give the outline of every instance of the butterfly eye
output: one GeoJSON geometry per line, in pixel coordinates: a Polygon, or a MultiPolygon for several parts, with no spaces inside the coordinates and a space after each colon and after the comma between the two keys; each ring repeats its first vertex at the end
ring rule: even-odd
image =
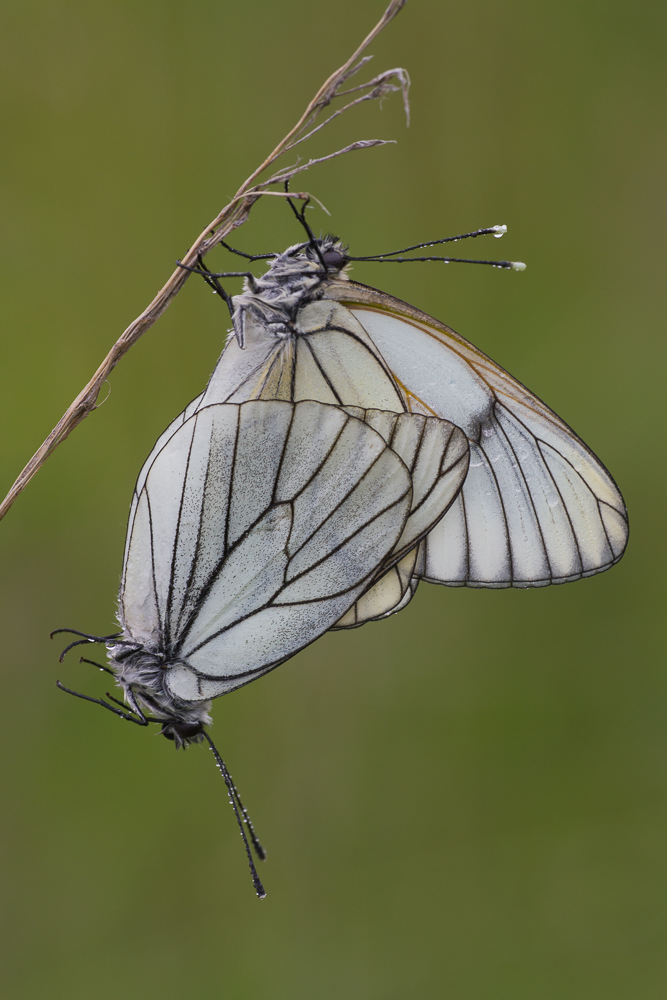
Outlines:
{"type": "Polygon", "coordinates": [[[163,724],[160,734],[173,741],[178,737],[178,742],[184,742],[201,734],[203,730],[202,724],[198,722],[194,723],[170,721],[163,724]]]}
{"type": "Polygon", "coordinates": [[[347,263],[347,259],[344,255],[334,248],[330,248],[322,251],[322,258],[327,268],[332,269],[340,269],[347,263]]]}

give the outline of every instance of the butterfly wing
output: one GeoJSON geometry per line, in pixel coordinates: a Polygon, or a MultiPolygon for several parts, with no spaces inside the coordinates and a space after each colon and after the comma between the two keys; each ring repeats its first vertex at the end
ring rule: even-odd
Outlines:
{"type": "Polygon", "coordinates": [[[325,300],[308,303],[299,310],[295,322],[295,337],[279,338],[267,324],[251,314],[246,319],[245,347],[241,350],[235,337],[230,338],[212,375],[201,405],[259,399],[316,400],[327,403],[401,412],[406,409],[401,393],[376,346],[349,310],[335,302],[325,300]]]}
{"type": "Polygon", "coordinates": [[[453,503],[464,482],[468,468],[469,452],[467,439],[460,429],[447,421],[422,415],[346,407],[345,411],[357,416],[374,428],[401,458],[409,470],[413,485],[413,494],[410,512],[401,536],[376,573],[377,579],[338,623],[335,628],[356,627],[368,621],[384,617],[404,608],[414,594],[416,587],[412,582],[416,569],[419,541],[431,532],[453,503]]]}
{"type": "Polygon", "coordinates": [[[579,579],[607,569],[622,557],[628,534],[627,512],[621,495],[608,471],[575,433],[542,402],[474,346],[436,320],[393,297],[354,282],[330,282],[325,294],[348,307],[376,347],[403,393],[409,410],[440,416],[463,428],[470,442],[470,467],[466,481],[451,510],[425,539],[423,578],[452,586],[503,587],[540,586],[579,579]]]}
{"type": "Polygon", "coordinates": [[[169,663],[166,687],[184,702],[209,699],[244,684],[287,659],[332,626],[358,598],[403,533],[412,505],[411,478],[402,459],[371,426],[338,408],[315,402],[254,401],[206,406],[180,424],[151,457],[139,479],[120,595],[120,614],[126,637],[164,649],[169,663]]]}
{"type": "Polygon", "coordinates": [[[422,542],[390,570],[356,602],[350,610],[331,630],[356,627],[370,621],[381,620],[399,612],[405,608],[415,595],[418,585],[424,574],[424,553],[425,543],[422,542]]]}
{"type": "MultiPolygon", "coordinates": [[[[244,349],[240,348],[235,337],[230,339],[210,380],[201,405],[247,399],[314,399],[329,403],[367,407],[366,414],[376,412],[379,433],[390,416],[389,410],[399,414],[406,409],[402,394],[375,345],[348,308],[336,302],[323,300],[305,303],[297,312],[294,338],[280,339],[260,317],[248,313],[246,320],[244,349]]],[[[382,580],[377,581],[337,627],[346,627],[389,614],[396,605],[404,606],[416,589],[411,573],[417,552],[402,558],[397,554],[382,580]]],[[[433,419],[423,440],[424,425],[411,419],[401,425],[397,438],[406,452],[402,456],[407,462],[419,452],[425,473],[430,443],[437,436],[433,419]]],[[[439,488],[410,520],[413,540],[424,534],[420,526],[432,512],[432,508],[450,487],[456,492],[460,475],[465,476],[465,468],[460,464],[452,472],[446,488],[441,476],[439,488]]],[[[453,454],[462,443],[458,430],[449,443],[453,454]]],[[[432,518],[434,524],[452,501],[449,497],[432,518]]],[[[449,437],[454,429],[447,422],[442,431],[449,437]]]]}
{"type": "Polygon", "coordinates": [[[129,514],[121,578],[122,582],[119,603],[119,615],[122,621],[126,618],[123,599],[127,583],[131,587],[134,622],[134,638],[143,643],[149,643],[159,631],[159,618],[153,594],[152,571],[149,547],[145,551],[144,556],[139,555],[140,545],[146,545],[150,535],[147,503],[144,498],[140,506],[147,476],[154,462],[165,446],[188,418],[195,413],[204,395],[200,393],[172,422],[160,436],[140,472],[135,486],[129,514]],[[129,563],[131,543],[134,536],[135,540],[131,564],[129,563]],[[140,519],[135,533],[134,527],[138,512],[140,519]]]}

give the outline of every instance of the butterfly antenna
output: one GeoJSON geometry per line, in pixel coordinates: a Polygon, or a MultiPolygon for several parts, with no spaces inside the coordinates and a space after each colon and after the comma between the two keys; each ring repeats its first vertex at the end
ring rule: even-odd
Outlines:
{"type": "Polygon", "coordinates": [[[259,858],[264,860],[266,856],[264,849],[258,841],[246,810],[243,806],[231,776],[222,758],[208,733],[203,731],[204,736],[215,758],[217,766],[221,773],[227,787],[230,802],[234,810],[245,848],[251,873],[253,884],[258,897],[262,899],[266,897],[266,892],[258,875],[244,827],[243,819],[247,824],[251,840],[259,858]]]}
{"type": "Polygon", "coordinates": [[[454,262],[477,264],[487,265],[503,269],[511,269],[517,271],[523,271],[527,268],[525,263],[518,261],[496,260],[487,260],[456,258],[440,256],[408,257],[353,257],[347,256],[347,260],[354,261],[354,260],[381,263],[394,263],[417,262],[438,261],[447,263],[454,262]]]}
{"type": "MultiPolygon", "coordinates": [[[[288,196],[287,201],[295,216],[306,232],[308,236],[308,243],[316,254],[325,273],[327,273],[327,267],[321,252],[320,245],[307,221],[305,217],[305,211],[311,199],[309,198],[304,199],[301,211],[297,209],[292,199],[288,196]]],[[[284,183],[284,189],[286,193],[289,192],[289,178],[284,183]]]]}
{"type": "Polygon", "coordinates": [[[423,262],[431,261],[473,263],[520,271],[525,270],[526,264],[516,261],[504,261],[476,260],[436,256],[400,258],[398,255],[429,247],[485,235],[492,235],[497,238],[502,237],[507,231],[507,225],[496,225],[464,234],[422,243],[399,250],[377,255],[357,256],[346,255],[348,260],[353,261],[384,262],[394,262],[401,263],[413,261],[423,262]]]}
{"type": "Polygon", "coordinates": [[[479,236],[490,234],[497,238],[501,238],[507,231],[507,225],[497,225],[490,227],[484,228],[468,233],[426,242],[384,254],[379,254],[362,257],[350,257],[351,260],[375,260],[381,258],[394,256],[398,254],[407,253],[416,250],[469,238],[475,238],[479,236]]]}
{"type": "Polygon", "coordinates": [[[260,860],[265,861],[267,856],[266,851],[257,836],[253,825],[247,810],[243,804],[239,793],[230,774],[229,776],[232,784],[235,797],[240,810],[242,814],[254,849],[256,854],[260,860]]]}

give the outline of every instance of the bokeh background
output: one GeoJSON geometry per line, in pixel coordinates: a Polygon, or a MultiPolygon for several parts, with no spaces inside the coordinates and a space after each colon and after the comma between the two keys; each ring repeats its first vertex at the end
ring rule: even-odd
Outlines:
{"type": "MultiPolygon", "coordinates": [[[[528,261],[525,275],[457,265],[356,266],[354,274],[444,319],[524,381],[575,427],[613,472],[631,510],[631,542],[622,564],[596,579],[532,592],[455,590],[423,585],[409,608],[389,621],[326,637],[266,678],[216,703],[214,733],[269,850],[264,903],[254,897],[236,828],[213,762],[202,747],[175,755],[172,745],[56,691],[55,678],[92,693],[105,690],[104,678],[72,657],[61,667],[49,629],[65,625],[103,633],[112,629],[127,511],[135,475],[160,431],[203,386],[221,348],[228,322],[219,302],[195,279],[113,374],[109,398],[52,457],[0,525],[2,693],[2,995],[18,1000],[205,996],[234,1000],[401,1000],[408,996],[479,1000],[660,1000],[667,992],[667,679],[664,656],[664,459],[665,35],[667,7],[628,0],[412,0],[375,45],[374,71],[402,64],[412,73],[413,125],[406,131],[399,98],[353,113],[310,146],[317,155],[361,137],[397,138],[398,143],[316,168],[304,182],[333,214],[311,213],[312,225],[341,234],[360,254],[499,223],[509,224],[509,236],[473,250],[528,261]]],[[[2,494],[124,328],[148,302],[190,243],[293,122],[324,77],[343,61],[381,13],[384,1],[201,0],[196,5],[169,0],[4,0],[0,12],[2,155],[0,162],[2,494]]],[[[236,236],[236,246],[257,252],[279,250],[302,237],[286,207],[267,198],[236,236]]]]}

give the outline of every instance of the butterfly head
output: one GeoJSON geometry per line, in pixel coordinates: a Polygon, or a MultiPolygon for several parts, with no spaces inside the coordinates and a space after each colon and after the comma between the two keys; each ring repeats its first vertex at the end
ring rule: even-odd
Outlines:
{"type": "Polygon", "coordinates": [[[348,248],[335,236],[330,234],[311,244],[306,244],[303,252],[305,257],[317,265],[321,271],[323,265],[328,276],[336,276],[350,263],[347,254],[348,248]]]}
{"type": "Polygon", "coordinates": [[[161,735],[174,742],[177,749],[188,746],[192,743],[197,743],[202,741],[204,737],[204,730],[202,721],[192,721],[186,722],[173,719],[168,721],[163,722],[160,732],[161,735]]]}
{"type": "Polygon", "coordinates": [[[233,297],[234,310],[234,328],[241,347],[245,342],[247,316],[252,316],[259,325],[262,333],[273,338],[284,339],[293,335],[293,324],[296,314],[305,301],[320,294],[320,289],[325,282],[344,276],[344,271],[348,263],[347,248],[337,237],[331,235],[306,243],[295,244],[270,260],[267,272],[259,278],[246,279],[243,293],[233,297]]]}
{"type": "Polygon", "coordinates": [[[314,239],[309,242],[292,245],[269,261],[269,270],[265,278],[270,280],[301,279],[312,285],[312,279],[321,280],[326,277],[334,277],[341,273],[349,262],[347,252],[348,248],[335,236],[330,234],[318,239],[314,239]]]}

